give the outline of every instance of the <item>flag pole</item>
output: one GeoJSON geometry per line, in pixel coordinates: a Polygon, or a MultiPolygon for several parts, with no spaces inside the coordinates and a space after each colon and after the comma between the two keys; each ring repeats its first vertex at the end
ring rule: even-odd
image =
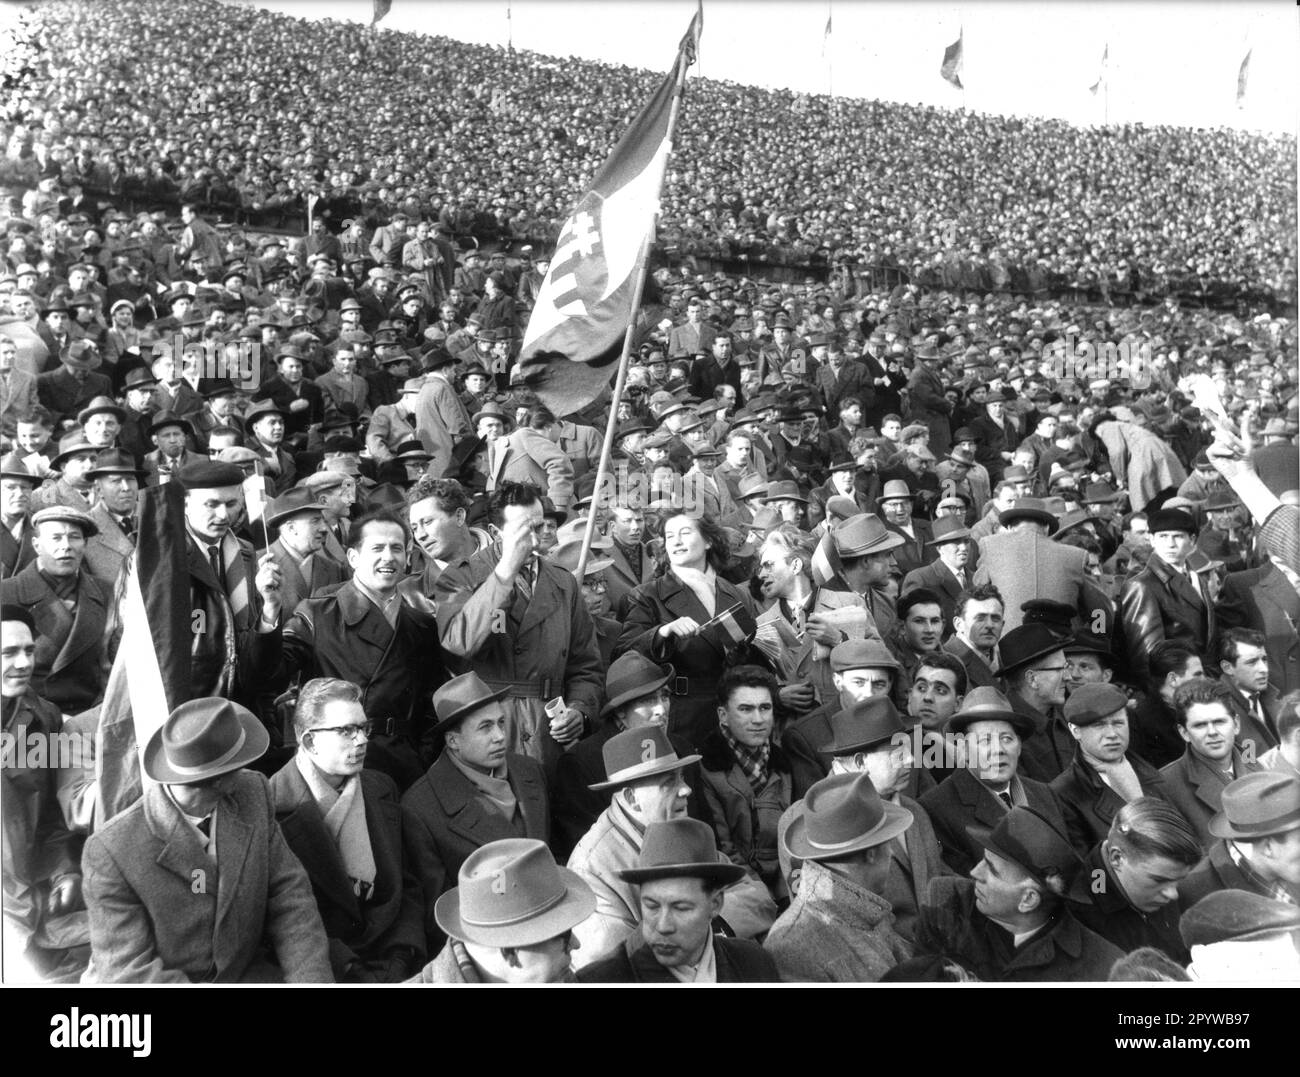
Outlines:
{"type": "MultiPolygon", "coordinates": [[[[657,217],[648,230],[642,244],[637,275],[631,299],[629,318],[611,401],[593,493],[592,505],[586,524],[576,570],[577,581],[581,584],[594,538],[601,493],[605,478],[610,469],[613,443],[619,406],[626,384],[629,363],[636,325],[636,313],[640,306],[648,271],[650,252],[657,225],[657,217]]],[[[667,128],[667,141],[671,151],[682,98],[688,64],[685,57],[678,55],[679,71],[667,128]]],[[[659,193],[662,194],[663,177],[661,176],[659,193]]]]}

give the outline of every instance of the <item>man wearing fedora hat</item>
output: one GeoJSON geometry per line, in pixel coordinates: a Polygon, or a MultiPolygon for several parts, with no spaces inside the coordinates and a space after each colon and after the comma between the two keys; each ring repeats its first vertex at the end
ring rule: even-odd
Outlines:
{"type": "Polygon", "coordinates": [[[777,982],[778,972],[770,956],[755,942],[715,935],[713,925],[723,908],[725,888],[743,878],[744,868],[719,860],[714,834],[706,824],[693,819],[676,819],[650,824],[634,867],[619,871],[620,877],[635,887],[641,915],[640,930],[629,935],[622,945],[588,965],[577,975],[580,983],[694,983],[777,982]]]}
{"type": "Polygon", "coordinates": [[[111,398],[106,396],[95,398],[77,414],[77,424],[82,430],[87,440],[99,450],[114,447],[126,412],[111,398]]]}
{"type": "Polygon", "coordinates": [[[958,740],[953,744],[954,758],[961,765],[933,789],[923,794],[920,801],[929,814],[947,866],[960,875],[967,875],[983,856],[981,841],[1012,807],[1026,805],[1049,817],[1064,830],[1059,804],[1049,786],[1021,774],[1019,766],[1023,741],[1035,734],[1031,719],[1014,711],[1005,697],[994,687],[975,687],[965,695],[961,708],[949,718],[944,731],[958,740]]]}
{"type": "Polygon", "coordinates": [[[188,420],[169,410],[160,410],[152,413],[144,423],[154,449],[144,455],[142,463],[147,485],[155,486],[168,481],[180,470],[201,459],[201,455],[191,450],[193,431],[188,420]]]}
{"type": "Polygon", "coordinates": [[[200,386],[205,402],[204,408],[189,418],[194,436],[197,450],[206,451],[213,431],[224,428],[233,428],[243,438],[245,429],[244,420],[239,413],[240,391],[229,378],[204,379],[200,386]]]}
{"type": "Polygon", "coordinates": [[[442,939],[434,914],[434,900],[450,887],[466,858],[485,843],[509,837],[547,840],[550,828],[548,792],[541,768],[533,759],[509,751],[508,717],[500,701],[505,691],[489,687],[475,672],[466,672],[444,683],[433,695],[437,722],[432,731],[445,739],[445,748],[434,764],[402,796],[403,834],[407,860],[425,896],[425,933],[429,953],[436,951],[442,939]]]}
{"type": "Polygon", "coordinates": [[[1019,498],[1010,509],[1000,512],[998,520],[1004,530],[980,540],[974,584],[992,584],[1000,591],[1004,601],[1005,630],[1009,632],[1020,625],[1023,619],[1022,603],[1034,598],[1054,600],[1076,609],[1081,609],[1087,555],[1081,550],[1049,541],[1060,525],[1045,502],[1037,498],[1019,498]]]}
{"type": "Polygon", "coordinates": [[[243,417],[247,433],[245,446],[258,454],[260,473],[265,476],[268,491],[273,497],[293,487],[297,476],[297,469],[293,455],[285,448],[289,413],[272,400],[265,398],[251,402],[243,417]]]}
{"type": "Polygon", "coordinates": [[[31,613],[39,637],[32,676],[32,689],[68,714],[76,714],[101,702],[107,671],[104,660],[111,589],[88,572],[84,564],[86,542],[96,533],[96,526],[87,511],[54,504],[32,514],[32,543],[36,556],[25,568],[0,583],[0,605],[19,607],[31,613]]]}
{"type": "Polygon", "coordinates": [[[1025,624],[1006,633],[998,643],[999,675],[1013,709],[1033,721],[1035,732],[1022,756],[1021,769],[1026,775],[1046,783],[1067,769],[1074,757],[1075,742],[1059,712],[1065,701],[1065,673],[1067,666],[1063,650],[1071,637],[1057,633],[1047,624],[1040,621],[1025,624]]]}
{"type": "Polygon", "coordinates": [[[929,522],[913,516],[917,497],[902,479],[893,479],[885,483],[877,501],[881,516],[888,531],[904,540],[893,552],[900,575],[904,576],[937,558],[937,551],[929,544],[933,536],[929,522]]]}
{"type": "Polygon", "coordinates": [[[278,530],[278,535],[268,548],[268,552],[280,568],[282,584],[281,597],[283,608],[292,611],[297,609],[299,602],[326,587],[343,583],[350,576],[344,565],[323,554],[323,547],[329,533],[320,504],[312,491],[306,488],[294,488],[274,499],[266,506],[264,517],[267,527],[278,530]]]}
{"type": "Polygon", "coordinates": [[[839,561],[841,579],[851,591],[863,597],[877,635],[882,639],[890,637],[897,622],[895,599],[889,592],[891,578],[899,572],[894,552],[904,544],[905,538],[890,530],[878,516],[865,513],[849,517],[830,530],[827,540],[839,561]]]}
{"type": "MultiPolygon", "coordinates": [[[[560,757],[551,791],[554,829],[553,848],[566,858],[610,803],[614,790],[590,788],[603,782],[605,771],[603,748],[608,741],[623,731],[653,725],[666,729],[672,705],[672,686],[676,676],[671,666],[658,664],[636,651],[629,651],[610,663],[605,674],[605,696],[597,729],[560,757]]],[[[687,811],[694,818],[705,818],[696,790],[700,788],[698,765],[693,764],[685,770],[685,780],[692,790],[687,811]]],[[[689,747],[683,739],[669,734],[670,745],[682,758],[690,754],[689,747]]]]}
{"type": "Polygon", "coordinates": [[[10,452],[0,459],[0,579],[7,579],[22,569],[36,557],[35,549],[31,541],[33,533],[30,516],[32,494],[39,481],[18,452],[10,452]]]}
{"type": "Polygon", "coordinates": [[[803,863],[797,894],[769,932],[763,945],[775,962],[783,980],[797,982],[875,982],[897,964],[911,956],[911,945],[895,931],[891,906],[883,895],[891,870],[891,844],[913,824],[911,811],[882,799],[866,773],[834,774],[816,783],[799,804],[781,840],[786,855],[803,863]]]}
{"type": "MultiPolygon", "coordinates": [[[[596,891],[597,912],[577,930],[585,952],[578,962],[584,965],[607,953],[637,927],[641,911],[632,885],[620,875],[622,870],[634,867],[650,824],[686,817],[691,790],[684,778],[686,768],[699,761],[699,755],[678,756],[662,725],[649,724],[627,729],[606,741],[602,748],[605,780],[591,785],[593,792],[611,791],[611,802],[576,846],[567,863],[596,891]]],[[[743,869],[737,881],[726,890],[721,916],[735,935],[750,938],[763,934],[776,918],[776,906],[765,885],[752,873],[743,869]]],[[[719,852],[716,859],[729,864],[729,859],[719,852]]]]}
{"type": "Polygon", "coordinates": [[[1182,509],[1162,509],[1149,513],[1148,522],[1153,550],[1144,568],[1123,584],[1119,605],[1131,672],[1145,682],[1148,676],[1147,656],[1155,646],[1166,640],[1184,641],[1198,653],[1207,653],[1216,630],[1216,617],[1213,601],[1196,573],[1187,563],[1193,550],[1198,527],[1191,514],[1182,509]]]}
{"type": "Polygon", "coordinates": [[[1083,856],[1105,837],[1120,807],[1143,797],[1166,798],[1166,786],[1161,773],[1129,749],[1128,698],[1124,691],[1114,684],[1104,682],[1077,686],[1070,694],[1063,707],[1063,717],[1076,744],[1075,756],[1067,769],[1052,780],[1051,787],[1061,805],[1071,843],[1083,856]]]}
{"type": "Polygon", "coordinates": [[[425,378],[413,405],[413,417],[419,438],[431,454],[430,473],[438,477],[445,473],[450,462],[453,446],[471,434],[470,417],[450,378],[454,358],[444,348],[435,348],[424,356],[425,378]]]}
{"type": "Polygon", "coordinates": [[[76,841],[66,826],[56,793],[57,768],[72,762],[50,758],[47,746],[57,742],[66,725],[58,707],[31,689],[39,636],[33,616],[28,610],[8,605],[0,619],[0,699],[6,744],[0,778],[4,795],[0,824],[3,828],[4,976],[11,983],[29,978],[33,970],[48,979],[75,980],[89,958],[82,898],[82,878],[76,841]]]}
{"type": "Polygon", "coordinates": [[[89,515],[98,530],[86,543],[85,564],[89,572],[111,588],[116,583],[123,564],[135,547],[138,493],[143,474],[129,454],[119,449],[111,449],[100,453],[96,463],[87,475],[94,483],[95,493],[94,506],[89,515]]]}
{"type": "Polygon", "coordinates": [[[390,777],[364,766],[371,725],[361,705],[362,688],[337,679],[319,678],[306,682],[297,699],[292,722],[298,751],[270,780],[278,821],[286,841],[309,876],[329,942],[331,967],[338,982],[398,982],[412,973],[424,951],[423,897],[404,860],[399,792],[390,777]]]}
{"type": "Polygon", "coordinates": [[[307,874],[276,826],[274,797],[265,777],[243,770],[265,753],[270,743],[265,728],[251,712],[225,698],[200,697],[179,705],[145,743],[141,767],[150,780],[141,799],[96,831],[86,843],[83,864],[92,949],[91,979],[104,983],[333,982],[328,943],[307,874]]]}
{"type": "Polygon", "coordinates": [[[1223,890],[1238,890],[1300,906],[1300,778],[1278,771],[1263,771],[1240,776],[1223,790],[1221,811],[1212,818],[1207,828],[1211,840],[1205,857],[1179,885],[1179,904],[1184,911],[1195,907],[1206,895],[1223,890]]]}
{"type": "Polygon", "coordinates": [[[558,866],[544,842],[521,837],[493,840],[470,854],[458,870],[457,885],[438,897],[432,912],[448,943],[411,983],[551,983],[572,981],[571,954],[580,947],[573,930],[591,915],[596,902],[589,886],[572,871],[558,866]]]}
{"type": "Polygon", "coordinates": [[[80,430],[68,433],[59,441],[59,452],[50,460],[51,468],[59,474],[57,479],[42,486],[31,495],[31,509],[33,513],[47,507],[62,506],[90,512],[93,483],[88,474],[98,458],[99,449],[88,441],[80,430]]]}
{"type": "Polygon", "coordinates": [[[96,346],[90,340],[74,340],[58,353],[61,365],[57,369],[36,375],[37,400],[59,421],[72,421],[80,411],[98,397],[112,397],[112,382],[106,375],[96,372],[102,364],[102,359],[96,346]]]}
{"type": "Polygon", "coordinates": [[[912,570],[904,576],[900,590],[900,599],[914,589],[924,588],[939,596],[943,625],[943,636],[946,640],[953,632],[953,617],[956,599],[971,586],[973,565],[969,530],[965,527],[960,517],[953,516],[936,520],[932,526],[933,537],[928,543],[937,553],[937,560],[912,570]]]}
{"type": "Polygon", "coordinates": [[[1057,822],[1029,807],[1013,807],[980,842],[984,854],[966,879],[948,875],[932,882],[916,939],[917,956],[951,961],[983,982],[1094,982],[1106,980],[1114,962],[1124,955],[1122,950],[1080,924],[1071,911],[1071,904],[1090,901],[1085,868],[1057,822]]]}

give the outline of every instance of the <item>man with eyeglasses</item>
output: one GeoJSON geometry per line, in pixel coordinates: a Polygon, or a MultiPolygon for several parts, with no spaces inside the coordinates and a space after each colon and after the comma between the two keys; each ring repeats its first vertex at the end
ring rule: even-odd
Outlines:
{"type": "Polygon", "coordinates": [[[1042,783],[1049,783],[1071,765],[1075,752],[1075,742],[1059,712],[1065,701],[1065,681],[1067,665],[1064,650],[1070,638],[1055,633],[1045,622],[1031,622],[1011,630],[998,643],[1001,676],[1006,688],[1006,694],[1015,712],[1031,719],[1034,725],[1034,735],[1025,739],[1020,772],[1042,783]]]}
{"type": "Polygon", "coordinates": [[[404,860],[399,792],[391,777],[364,766],[373,724],[365,715],[359,686],[330,677],[310,680],[299,694],[292,722],[298,751],[270,781],[278,822],[288,845],[306,869],[329,942],[331,964],[337,982],[399,982],[413,972],[424,952],[423,899],[404,860]]]}

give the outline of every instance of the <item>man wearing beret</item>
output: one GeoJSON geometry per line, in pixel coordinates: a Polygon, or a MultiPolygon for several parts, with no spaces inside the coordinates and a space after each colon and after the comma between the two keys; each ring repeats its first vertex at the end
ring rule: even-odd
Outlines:
{"type": "Polygon", "coordinates": [[[442,941],[433,902],[449,888],[467,857],[484,844],[504,838],[548,839],[550,827],[548,794],[540,766],[528,757],[508,751],[508,717],[500,702],[505,691],[492,689],[475,673],[469,672],[450,679],[434,693],[433,701],[438,720],[433,732],[446,738],[444,750],[432,767],[404,793],[402,800],[403,834],[407,861],[425,896],[424,930],[428,953],[436,952],[442,941]]]}
{"type": "Polygon", "coordinates": [[[141,767],[150,779],[141,798],[94,833],[86,844],[83,862],[92,951],[90,979],[104,983],[333,982],[328,943],[307,875],[275,821],[275,802],[266,778],[243,769],[265,754],[270,742],[265,728],[252,713],[227,699],[203,697],[179,705],[145,743],[141,767]]]}
{"type": "Polygon", "coordinates": [[[1183,641],[1198,654],[1206,654],[1216,629],[1216,619],[1212,600],[1198,574],[1188,564],[1198,529],[1192,515],[1180,509],[1159,509],[1147,517],[1153,549],[1145,568],[1127,581],[1120,594],[1120,614],[1128,650],[1129,667],[1133,674],[1145,681],[1149,674],[1147,657],[1155,646],[1167,640],[1183,641]]]}
{"type": "Polygon", "coordinates": [[[1050,783],[1064,812],[1068,835],[1076,850],[1083,855],[1104,839],[1120,806],[1143,797],[1165,798],[1165,786],[1160,772],[1129,750],[1127,698],[1122,689],[1108,682],[1078,686],[1064,703],[1063,717],[1077,745],[1072,763],[1050,783]]]}
{"type": "Polygon", "coordinates": [[[88,512],[56,505],[40,510],[32,516],[34,560],[14,576],[0,582],[0,605],[30,610],[39,638],[32,677],[32,690],[68,714],[76,714],[101,702],[107,671],[104,657],[112,589],[92,575],[84,565],[86,542],[98,531],[88,512]]]}
{"type": "Polygon", "coordinates": [[[361,687],[338,679],[318,678],[307,682],[298,697],[292,722],[298,751],[271,780],[278,822],[288,844],[308,874],[329,942],[330,962],[338,982],[398,982],[413,972],[424,950],[423,897],[404,860],[399,793],[391,777],[364,767],[371,725],[361,706],[361,687]]]}
{"type": "Polygon", "coordinates": [[[1221,812],[1212,818],[1207,828],[1213,843],[1205,857],[1179,885],[1180,906],[1186,911],[1208,894],[1222,890],[1242,890],[1294,905],[1300,905],[1300,778],[1274,770],[1243,775],[1223,790],[1221,812]]]}
{"type": "Polygon", "coordinates": [[[946,722],[946,733],[963,739],[955,746],[966,764],[921,797],[921,804],[929,814],[947,866],[965,876],[984,856],[981,842],[1014,806],[1030,806],[1064,828],[1059,803],[1049,786],[1019,773],[1023,741],[1035,734],[1034,721],[1017,712],[995,687],[976,687],[965,696],[961,708],[946,722]]]}
{"type": "Polygon", "coordinates": [[[755,942],[714,935],[713,921],[722,911],[725,888],[744,876],[744,868],[719,860],[714,834],[707,824],[691,819],[676,819],[650,824],[634,867],[619,871],[620,877],[635,887],[641,914],[640,930],[628,936],[624,943],[585,967],[578,976],[579,983],[695,983],[776,982],[779,974],[770,956],[755,942]]]}
{"type": "Polygon", "coordinates": [[[433,906],[433,916],[448,942],[411,983],[545,983],[572,982],[571,954],[581,947],[573,930],[592,914],[596,900],[589,886],[573,872],[558,866],[544,842],[528,838],[505,838],[492,841],[469,854],[457,873],[457,886],[444,892],[433,906]]]}
{"type": "Polygon", "coordinates": [[[984,982],[1104,982],[1123,951],[1080,924],[1071,911],[1071,904],[1090,901],[1087,874],[1060,826],[1030,807],[1014,806],[982,841],[983,855],[967,879],[946,876],[933,880],[916,937],[916,954],[951,962],[984,982]]]}

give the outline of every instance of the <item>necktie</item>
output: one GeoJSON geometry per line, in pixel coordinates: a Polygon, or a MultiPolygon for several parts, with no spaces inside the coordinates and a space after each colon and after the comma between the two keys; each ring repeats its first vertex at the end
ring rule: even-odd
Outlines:
{"type": "Polygon", "coordinates": [[[212,819],[210,815],[201,820],[196,826],[205,839],[210,838],[211,825],[212,819]]]}
{"type": "Polygon", "coordinates": [[[531,599],[533,592],[533,565],[527,564],[520,571],[517,578],[517,584],[519,590],[526,603],[531,599]]]}
{"type": "Polygon", "coordinates": [[[207,547],[209,560],[214,575],[218,583],[224,592],[226,586],[223,569],[221,555],[219,546],[212,545],[207,547]]]}
{"type": "Polygon", "coordinates": [[[1012,809],[1014,805],[1009,791],[1003,790],[997,794],[998,798],[1001,800],[1008,810],[1012,809]]]}

